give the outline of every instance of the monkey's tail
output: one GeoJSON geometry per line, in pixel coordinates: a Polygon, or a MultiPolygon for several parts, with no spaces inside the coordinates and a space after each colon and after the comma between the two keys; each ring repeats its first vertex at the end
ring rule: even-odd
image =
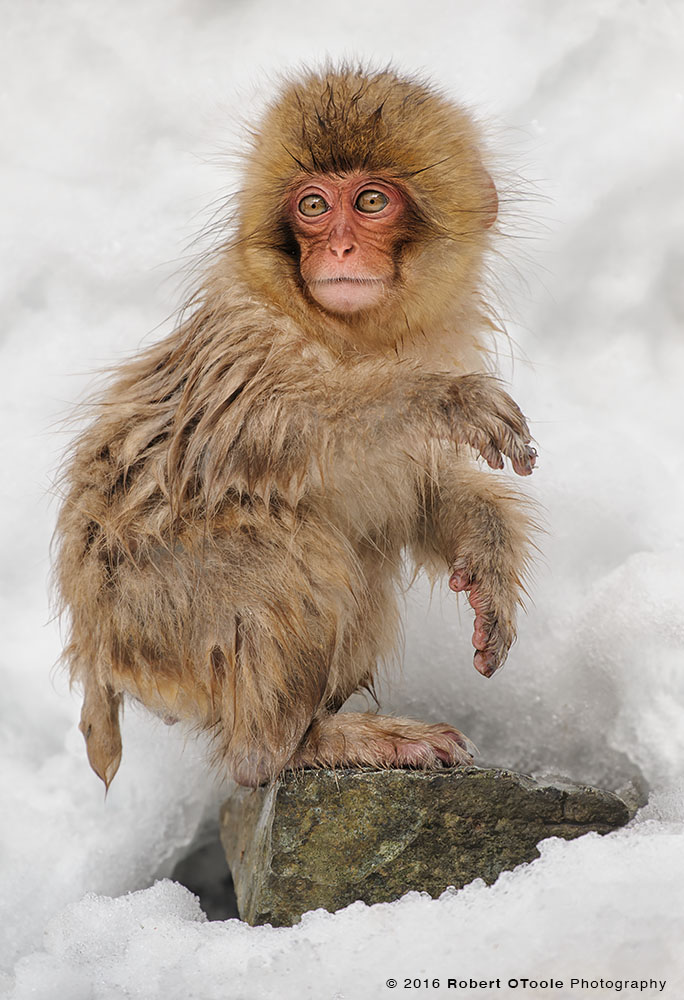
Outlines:
{"type": "Polygon", "coordinates": [[[122,747],[119,718],[122,704],[122,694],[114,692],[110,685],[102,685],[96,677],[89,676],[84,681],[84,699],[79,727],[85,739],[88,758],[92,768],[108,789],[119,767],[122,754],[122,747]]]}

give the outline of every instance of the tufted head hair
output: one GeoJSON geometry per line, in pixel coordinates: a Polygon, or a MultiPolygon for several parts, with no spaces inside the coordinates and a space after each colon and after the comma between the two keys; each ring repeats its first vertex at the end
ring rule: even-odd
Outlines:
{"type": "Polygon", "coordinates": [[[298,270],[298,248],[287,214],[288,197],[294,186],[310,175],[367,173],[397,183],[405,194],[409,208],[407,232],[397,251],[400,279],[395,299],[361,316],[330,318],[330,323],[363,327],[366,335],[375,322],[387,329],[388,311],[402,310],[402,329],[421,327],[445,310],[462,305],[463,295],[472,297],[497,210],[497,192],[483,163],[479,130],[470,115],[425,82],[400,75],[391,70],[372,72],[344,66],[322,70],[287,82],[252,134],[245,166],[238,221],[238,244],[243,271],[259,292],[302,320],[301,301],[304,292],[298,270]]]}

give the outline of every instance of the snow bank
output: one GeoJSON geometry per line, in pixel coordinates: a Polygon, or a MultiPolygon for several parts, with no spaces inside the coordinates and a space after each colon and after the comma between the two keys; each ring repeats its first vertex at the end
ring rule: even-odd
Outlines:
{"type": "MultiPolygon", "coordinates": [[[[566,986],[550,996],[584,995],[570,988],[571,979],[634,981],[668,979],[667,995],[680,996],[684,978],[673,973],[684,929],[680,887],[667,869],[682,849],[682,836],[645,823],[640,829],[602,838],[593,834],[572,842],[546,840],[539,862],[502,875],[491,889],[476,881],[459,893],[446,891],[438,902],[418,893],[409,893],[399,902],[368,907],[358,902],[333,916],[323,911],[311,912],[294,929],[250,928],[238,921],[207,922],[193,894],[175,883],[163,880],[150,889],[114,899],[87,894],[48,925],[43,951],[18,962],[15,995],[50,1000],[54,997],[113,997],[221,1000],[227,996],[248,1000],[378,997],[394,995],[384,984],[392,977],[403,987],[404,979],[439,979],[438,994],[538,997],[538,988],[506,990],[509,979],[562,982],[566,986]],[[500,979],[500,989],[453,992],[448,979],[484,981],[500,979]],[[668,934],[662,934],[663,914],[668,913],[668,934]],[[589,919],[579,919],[578,904],[589,919]],[[618,921],[620,937],[610,931],[618,921]]],[[[639,991],[650,996],[660,991],[639,991]]]]}
{"type": "Polygon", "coordinates": [[[666,988],[625,989],[625,995],[684,996],[682,877],[684,873],[684,537],[680,398],[684,375],[682,252],[684,142],[681,9],[626,0],[548,4],[535,0],[347,2],[333,9],[302,0],[226,4],[211,0],[47,4],[29,0],[4,9],[0,57],[4,69],[0,254],[3,300],[1,425],[2,673],[0,802],[0,993],[23,998],[373,998],[403,994],[403,977],[439,979],[445,996],[613,996],[615,980],[667,980],[666,988]],[[207,922],[189,891],[164,879],[214,816],[223,791],[205,768],[202,745],[134,710],[126,712],[123,765],[106,801],[87,765],[77,724],[78,702],[53,667],[61,645],[44,596],[54,509],[49,500],[51,474],[71,432],[60,424],[96,369],[165,331],[179,298],[178,255],[204,219],[201,208],[230,189],[234,169],[221,153],[205,166],[197,154],[229,146],[236,114],[257,106],[265,75],[326,55],[359,54],[428,73],[494,121],[498,147],[531,182],[521,203],[509,206],[509,227],[525,238],[501,244],[506,282],[519,269],[523,279],[505,306],[517,361],[507,373],[540,443],[541,461],[532,483],[548,525],[529,614],[507,668],[488,683],[470,668],[469,617],[449,594],[429,596],[420,586],[409,598],[404,675],[386,692],[384,707],[437,720],[445,714],[476,741],[486,761],[537,771],[554,770],[615,788],[639,773],[652,785],[651,801],[628,829],[608,837],[544,843],[540,861],[436,902],[413,894],[393,904],[309,915],[294,929],[249,928],[236,921],[207,922]],[[501,989],[449,989],[447,979],[501,980],[501,989]],[[564,986],[512,989],[507,979],[563,980],[564,986]],[[604,979],[603,987],[570,986],[571,978],[604,979]]]}

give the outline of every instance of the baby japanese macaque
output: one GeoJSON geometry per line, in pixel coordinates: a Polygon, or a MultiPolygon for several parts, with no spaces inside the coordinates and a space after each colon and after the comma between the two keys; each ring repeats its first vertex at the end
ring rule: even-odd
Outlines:
{"type": "Polygon", "coordinates": [[[108,787],[122,759],[119,715],[127,694],[171,722],[181,719],[212,734],[220,764],[244,786],[267,782],[286,768],[368,765],[432,767],[470,762],[470,743],[451,725],[339,710],[355,691],[372,688],[378,664],[393,656],[400,634],[398,608],[405,560],[467,595],[474,612],[474,665],[487,678],[501,666],[513,641],[532,531],[526,504],[502,473],[505,455],[518,475],[529,475],[536,459],[525,418],[488,369],[491,328],[481,277],[499,206],[477,128],[469,116],[428,85],[392,73],[326,69],[286,84],[253,133],[234,228],[173,333],[119,369],[68,459],[58,528],[57,585],[70,627],[64,658],[84,693],[81,727],[92,767],[108,787]]]}

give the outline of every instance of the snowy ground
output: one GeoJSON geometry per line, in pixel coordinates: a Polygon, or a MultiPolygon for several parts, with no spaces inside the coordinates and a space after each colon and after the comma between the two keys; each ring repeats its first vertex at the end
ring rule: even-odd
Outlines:
{"type": "Polygon", "coordinates": [[[2,332],[0,336],[2,685],[0,803],[0,992],[16,999],[113,1000],[118,997],[361,1000],[404,995],[403,977],[442,979],[434,994],[471,997],[595,997],[616,995],[616,986],[570,988],[570,979],[667,980],[666,988],[624,989],[624,995],[684,997],[684,548],[684,470],[680,402],[684,373],[684,205],[684,10],[681,0],[511,0],[381,0],[322,5],[305,0],[6,1],[0,5],[2,332]],[[532,418],[542,457],[532,485],[545,508],[548,530],[529,614],[507,668],[488,683],[469,666],[469,616],[460,621],[452,597],[410,599],[405,671],[383,707],[456,722],[476,741],[487,761],[534,771],[553,770],[616,787],[640,773],[651,786],[651,800],[628,829],[604,838],[545,842],[540,861],[437,901],[412,895],[394,904],[310,914],[295,929],[250,928],[237,922],[206,922],[193,895],[165,878],[215,812],[222,792],[204,766],[201,746],[135,710],[126,714],[123,765],[106,802],[88,765],[76,725],[79,705],[53,667],[61,644],[47,604],[48,547],[55,512],[49,482],[69,433],[59,425],[98,368],[165,331],[181,293],[180,259],[209,202],[230,188],[234,173],[223,155],[234,134],[235,111],[248,113],[276,70],[325,56],[357,54],[423,71],[493,121],[497,149],[533,184],[510,216],[524,240],[501,245],[516,365],[507,369],[516,398],[532,418]],[[448,989],[448,979],[501,979],[501,988],[448,989]],[[564,980],[563,987],[508,987],[508,977],[564,980]]]}

